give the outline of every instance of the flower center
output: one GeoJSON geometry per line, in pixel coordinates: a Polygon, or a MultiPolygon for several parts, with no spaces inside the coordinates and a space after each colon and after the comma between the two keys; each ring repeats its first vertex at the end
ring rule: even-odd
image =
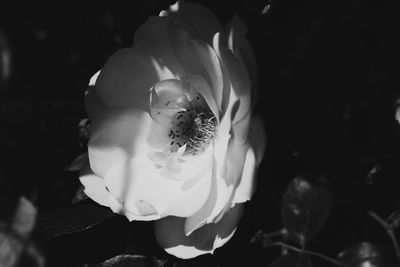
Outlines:
{"type": "Polygon", "coordinates": [[[189,153],[193,155],[196,155],[204,151],[205,148],[214,137],[216,133],[216,118],[209,108],[204,99],[200,94],[197,94],[189,103],[185,111],[179,111],[175,116],[173,122],[173,126],[168,135],[171,140],[171,152],[177,152],[179,148],[186,144],[185,153],[189,153]]]}

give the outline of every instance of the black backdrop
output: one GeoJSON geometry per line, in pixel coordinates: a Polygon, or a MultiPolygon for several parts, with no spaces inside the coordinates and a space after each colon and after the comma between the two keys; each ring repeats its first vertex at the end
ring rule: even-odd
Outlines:
{"type": "MultiPolygon", "coordinates": [[[[334,206],[322,231],[308,246],[333,257],[340,251],[354,243],[364,240],[390,244],[383,230],[364,213],[369,208],[386,217],[392,212],[399,198],[399,188],[395,186],[400,173],[399,163],[400,133],[399,126],[395,119],[395,101],[399,95],[398,72],[399,28],[396,1],[349,0],[330,1],[248,0],[244,1],[199,1],[212,10],[220,20],[226,21],[236,13],[248,23],[248,37],[254,47],[260,74],[260,95],[256,111],[265,121],[268,136],[266,156],[259,171],[258,186],[254,199],[249,203],[239,231],[230,243],[216,252],[216,259],[223,266],[237,266],[258,262],[264,266],[279,255],[279,249],[273,248],[264,249],[247,241],[260,228],[267,232],[281,228],[280,200],[286,184],[297,175],[320,173],[328,178],[334,195],[334,206]],[[266,15],[260,13],[268,2],[272,5],[266,15]],[[375,165],[380,170],[372,176],[367,175],[375,165]]],[[[149,0],[106,3],[57,3],[45,4],[33,3],[17,6],[0,4],[0,44],[11,56],[10,64],[1,65],[9,70],[9,75],[2,75],[0,82],[0,165],[1,211],[7,213],[19,193],[29,196],[39,208],[39,214],[68,207],[79,183],[75,173],[65,173],[65,166],[86,148],[78,146],[78,123],[85,115],[82,96],[91,75],[99,69],[110,55],[119,48],[131,45],[134,31],[151,15],[156,15],[171,2],[149,0]]],[[[39,228],[33,236],[46,255],[49,266],[69,266],[101,261],[125,251],[158,251],[151,240],[151,224],[135,223],[131,226],[122,218],[116,217],[87,231],[50,240],[43,239],[39,228]],[[135,240],[127,245],[126,239],[135,240]]]]}

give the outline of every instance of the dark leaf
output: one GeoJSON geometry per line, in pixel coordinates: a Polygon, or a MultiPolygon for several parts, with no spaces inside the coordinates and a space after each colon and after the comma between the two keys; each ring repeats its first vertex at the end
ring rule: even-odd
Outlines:
{"type": "Polygon", "coordinates": [[[289,252],[289,253],[280,257],[268,266],[271,267],[311,267],[313,266],[309,255],[296,253],[297,252],[289,252]]]}
{"type": "Polygon", "coordinates": [[[88,118],[83,118],[79,123],[78,127],[79,129],[78,138],[80,146],[83,147],[88,143],[89,137],[89,131],[90,119],[88,118]]]}
{"type": "Polygon", "coordinates": [[[394,267],[400,265],[391,249],[374,244],[366,242],[362,242],[355,245],[341,252],[337,257],[338,260],[344,263],[346,267],[362,267],[366,266],[373,267],[394,267]]]}
{"type": "Polygon", "coordinates": [[[88,264],[84,266],[87,267],[150,267],[150,265],[146,262],[148,261],[146,257],[141,255],[119,255],[98,264],[88,264]]]}
{"type": "Polygon", "coordinates": [[[18,235],[22,237],[27,238],[32,230],[33,230],[35,223],[37,214],[37,210],[36,209],[30,201],[24,197],[20,197],[18,206],[17,206],[12,223],[12,228],[18,235]]]}
{"type": "Polygon", "coordinates": [[[328,216],[332,201],[331,193],[319,182],[323,180],[319,176],[315,181],[301,177],[295,177],[287,187],[282,199],[281,207],[284,226],[288,231],[289,238],[302,245],[313,237],[319,230],[328,216]]]}
{"type": "Polygon", "coordinates": [[[20,236],[15,232],[10,229],[2,228],[4,229],[0,229],[0,266],[3,267],[29,266],[32,267],[45,267],[45,261],[43,256],[32,242],[28,241],[23,237],[20,236]]]}
{"type": "Polygon", "coordinates": [[[3,88],[5,88],[6,83],[10,77],[11,73],[11,66],[12,68],[11,61],[12,57],[11,56],[11,50],[8,41],[7,37],[4,31],[0,28],[0,93],[2,93],[3,88]]]}
{"type": "Polygon", "coordinates": [[[78,156],[66,167],[66,171],[77,171],[81,170],[84,165],[84,164],[88,162],[88,154],[86,153],[84,153],[78,156]]]}
{"type": "Polygon", "coordinates": [[[110,208],[102,206],[89,199],[78,203],[65,208],[47,212],[43,214],[40,222],[42,231],[46,239],[50,239],[55,237],[85,230],[116,215],[110,210],[110,208]]]}
{"type": "Polygon", "coordinates": [[[0,229],[0,266],[5,267],[14,267],[17,262],[23,250],[23,244],[19,238],[13,234],[11,232],[0,229]]]}
{"type": "Polygon", "coordinates": [[[76,193],[75,194],[74,198],[72,199],[72,203],[75,204],[84,200],[88,199],[88,196],[85,194],[84,189],[85,189],[83,185],[81,185],[78,189],[76,193]]]}
{"type": "Polygon", "coordinates": [[[392,229],[398,228],[400,224],[400,201],[398,201],[395,206],[394,210],[386,219],[386,223],[389,224],[392,229]]]}

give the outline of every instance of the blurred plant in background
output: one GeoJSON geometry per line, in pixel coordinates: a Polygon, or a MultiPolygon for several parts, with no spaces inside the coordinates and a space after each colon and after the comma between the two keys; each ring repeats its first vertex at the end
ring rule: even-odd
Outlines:
{"type": "Polygon", "coordinates": [[[89,77],[99,69],[113,52],[132,43],[133,30],[150,16],[174,2],[151,1],[100,5],[51,3],[45,6],[35,2],[18,9],[1,3],[0,14],[0,231],[1,265],[19,264],[16,259],[21,256],[20,266],[40,266],[44,260],[47,266],[113,266],[128,264],[142,266],[296,266],[361,266],[365,265],[382,266],[398,265],[396,244],[399,233],[399,189],[395,186],[400,174],[400,128],[398,123],[399,73],[398,10],[394,1],[346,0],[333,3],[313,0],[303,1],[198,1],[215,12],[222,21],[238,12],[248,23],[249,38],[254,47],[260,72],[260,100],[255,112],[262,114],[269,131],[269,149],[260,170],[258,188],[243,217],[239,230],[229,244],[213,255],[207,255],[188,261],[182,261],[164,254],[153,240],[152,227],[139,223],[129,223],[79,194],[79,183],[76,172],[65,172],[70,160],[85,151],[85,122],[78,126],[85,114],[81,99],[89,77]],[[24,218],[35,218],[24,233],[13,223],[22,202],[27,208],[24,218]],[[256,242],[249,242],[257,231],[256,242]],[[29,232],[28,238],[16,237],[29,232]]]}

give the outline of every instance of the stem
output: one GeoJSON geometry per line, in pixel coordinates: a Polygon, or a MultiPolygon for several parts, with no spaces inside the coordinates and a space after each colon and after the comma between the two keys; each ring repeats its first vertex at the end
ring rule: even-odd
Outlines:
{"type": "Polygon", "coordinates": [[[340,266],[344,266],[344,264],[342,262],[338,261],[320,253],[313,251],[306,250],[298,248],[282,242],[273,242],[275,243],[271,243],[271,245],[279,246],[290,250],[295,251],[299,253],[302,253],[318,257],[325,260],[330,262],[333,264],[340,266]]]}
{"type": "Polygon", "coordinates": [[[278,236],[285,235],[289,232],[284,228],[281,229],[274,232],[263,234],[263,238],[268,238],[278,236]]]}
{"type": "Polygon", "coordinates": [[[368,214],[380,224],[384,227],[389,237],[390,238],[394,248],[396,256],[400,261],[400,250],[399,245],[396,238],[393,230],[390,226],[390,225],[385,222],[381,217],[372,211],[369,211],[368,214]]]}
{"type": "Polygon", "coordinates": [[[254,243],[261,240],[266,241],[264,240],[269,240],[269,238],[279,236],[285,235],[287,234],[287,230],[284,228],[281,229],[270,233],[265,233],[261,230],[257,231],[257,232],[253,238],[252,238],[250,242],[253,243],[254,243]]]}

